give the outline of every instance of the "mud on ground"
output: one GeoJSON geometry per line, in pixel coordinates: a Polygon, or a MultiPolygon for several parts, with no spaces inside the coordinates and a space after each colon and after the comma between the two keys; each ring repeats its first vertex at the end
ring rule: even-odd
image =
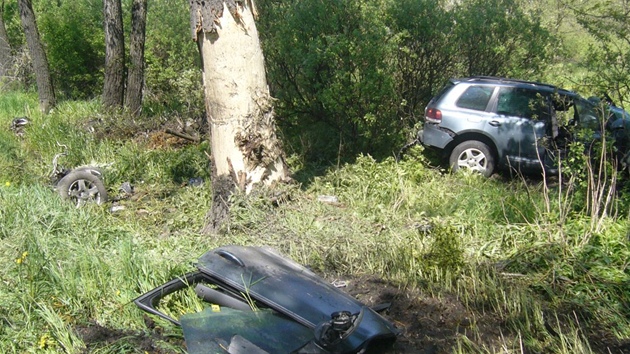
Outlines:
{"type": "MultiPolygon", "coordinates": [[[[503,352],[505,343],[513,343],[515,337],[498,317],[492,314],[482,315],[470,312],[455,296],[442,295],[438,298],[429,296],[416,289],[402,289],[391,283],[373,276],[366,277],[327,279],[331,281],[337,280],[345,283],[342,289],[369,306],[390,303],[391,307],[382,314],[399,328],[401,333],[394,345],[387,353],[394,354],[410,353],[433,354],[452,353],[457,346],[458,338],[465,335],[469,338],[467,347],[463,352],[503,352]]],[[[93,323],[88,325],[75,327],[76,334],[86,343],[85,354],[105,349],[109,352],[136,352],[156,354],[185,353],[185,343],[181,334],[166,333],[159,323],[145,314],[148,331],[124,331],[106,328],[93,323]]],[[[594,353],[630,353],[630,341],[618,342],[603,335],[591,337],[591,346],[594,353]]],[[[524,353],[531,352],[525,349],[524,353]]]]}
{"type": "MultiPolygon", "coordinates": [[[[389,302],[391,307],[382,314],[393,322],[401,331],[401,335],[388,353],[450,353],[455,345],[457,336],[466,332],[471,325],[471,316],[457,299],[447,297],[439,299],[428,298],[417,291],[404,290],[376,277],[363,277],[351,279],[341,279],[346,285],[342,289],[366,304],[372,306],[389,302]]],[[[146,319],[149,332],[115,330],[106,328],[94,323],[74,328],[76,332],[86,345],[85,354],[106,348],[132,348],[137,351],[160,354],[181,352],[185,350],[185,344],[182,337],[165,334],[162,328],[147,315],[146,319]]],[[[491,341],[500,336],[498,323],[484,322],[485,330],[488,334],[488,340],[491,341]]]]}

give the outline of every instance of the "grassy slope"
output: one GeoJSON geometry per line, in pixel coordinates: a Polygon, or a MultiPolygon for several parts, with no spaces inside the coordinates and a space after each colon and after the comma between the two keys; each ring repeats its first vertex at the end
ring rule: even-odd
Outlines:
{"type": "MultiPolygon", "coordinates": [[[[461,352],[520,352],[522,346],[531,350],[565,353],[590,352],[591,337],[627,339],[630,335],[628,319],[629,249],[627,238],[627,217],[604,218],[598,231],[593,233],[591,220],[575,207],[561,207],[553,188],[546,203],[541,183],[479,178],[474,175],[449,175],[428,166],[418,151],[398,164],[393,159],[377,162],[368,156],[294,186],[285,186],[275,191],[261,191],[248,197],[234,195],[232,217],[223,234],[211,237],[198,234],[210,204],[210,186],[194,187],[184,183],[193,177],[207,178],[205,144],[173,148],[165,139],[95,139],[109,120],[99,114],[94,103],[64,103],[51,115],[43,118],[35,111],[36,101],[32,95],[7,94],[0,97],[0,258],[5,266],[0,269],[0,352],[80,352],[86,345],[72,328],[93,322],[106,327],[127,330],[147,330],[140,311],[129,302],[139,294],[171,278],[193,269],[189,264],[208,249],[225,244],[267,245],[276,247],[298,261],[322,272],[352,275],[375,274],[435,297],[456,296],[472,313],[494,315],[506,330],[504,342],[486,343],[474,323],[453,350],[461,352]],[[129,180],[136,188],[135,196],[117,202],[126,209],[111,213],[106,206],[77,209],[59,199],[47,180],[53,156],[60,151],[57,142],[69,146],[69,153],[61,162],[69,166],[91,163],[106,165],[106,183],[115,198],[119,184],[129,180]],[[21,139],[8,129],[12,118],[25,115],[32,120],[21,139]],[[339,204],[331,205],[317,201],[320,195],[337,196],[339,204]]],[[[113,353],[139,351],[120,342],[100,350],[113,353]]],[[[169,304],[175,314],[195,306],[182,300],[169,304]]],[[[621,203],[618,215],[627,215],[621,203]]]]}

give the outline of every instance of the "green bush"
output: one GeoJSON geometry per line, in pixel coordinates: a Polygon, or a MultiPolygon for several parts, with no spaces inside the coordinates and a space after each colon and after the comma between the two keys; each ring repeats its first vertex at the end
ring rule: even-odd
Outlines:
{"type": "Polygon", "coordinates": [[[102,89],[105,48],[104,35],[102,27],[102,4],[97,2],[80,1],[64,2],[47,0],[36,2],[35,10],[38,21],[38,28],[41,35],[41,39],[46,45],[46,53],[52,78],[58,95],[72,99],[89,99],[98,95],[102,89]]]}

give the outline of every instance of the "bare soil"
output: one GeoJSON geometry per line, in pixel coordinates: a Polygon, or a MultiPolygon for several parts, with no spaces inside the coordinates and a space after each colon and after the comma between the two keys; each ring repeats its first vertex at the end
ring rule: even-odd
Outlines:
{"type": "MultiPolygon", "coordinates": [[[[356,278],[337,279],[345,282],[344,290],[367,305],[372,306],[388,303],[392,306],[382,314],[393,322],[402,332],[391,349],[386,352],[391,354],[406,353],[439,354],[452,353],[457,344],[457,337],[468,334],[471,342],[467,351],[486,350],[501,352],[502,345],[514,337],[498,316],[491,314],[482,315],[470,312],[455,296],[430,297],[416,289],[402,289],[391,283],[375,277],[360,277],[356,278]],[[473,324],[478,335],[470,336],[473,324]]],[[[102,327],[94,323],[75,327],[76,334],[82,338],[86,346],[84,353],[90,353],[105,348],[120,348],[127,352],[145,352],[155,354],[185,353],[185,343],[181,335],[169,334],[148,316],[145,316],[148,331],[125,331],[102,327]]],[[[599,335],[595,333],[590,337],[593,353],[630,353],[630,340],[619,342],[602,333],[599,335]]],[[[524,349],[524,353],[532,352],[524,349]]]]}
{"type": "MultiPolygon", "coordinates": [[[[391,304],[390,308],[382,314],[395,323],[402,333],[388,353],[424,353],[428,354],[451,353],[456,344],[457,337],[461,334],[465,334],[472,324],[474,315],[468,312],[460,301],[454,297],[448,296],[439,298],[428,297],[416,289],[402,289],[391,283],[375,277],[361,277],[349,281],[346,291],[364,303],[370,306],[386,303],[391,304]]],[[[487,342],[493,342],[500,336],[499,324],[491,318],[482,320],[487,337],[480,339],[487,342]]],[[[481,325],[478,317],[476,327],[481,325]]]]}
{"type": "Polygon", "coordinates": [[[184,349],[184,341],[180,338],[165,336],[162,331],[154,329],[146,333],[138,331],[126,331],[104,327],[95,323],[83,324],[74,328],[77,335],[82,339],[86,346],[82,353],[91,353],[96,352],[104,348],[108,348],[110,352],[116,352],[115,348],[120,348],[119,352],[136,352],[156,354],[160,354],[181,353],[182,352],[172,348],[180,347],[184,349]],[[127,348],[132,350],[121,350],[127,348]]]}
{"type": "MultiPolygon", "coordinates": [[[[350,280],[342,279],[346,285],[341,288],[370,307],[388,302],[391,306],[381,314],[393,321],[402,333],[388,353],[446,353],[451,352],[458,334],[463,333],[470,324],[470,318],[463,306],[454,298],[433,299],[424,297],[419,292],[400,289],[392,284],[375,277],[363,277],[350,280]]],[[[144,316],[149,331],[126,331],[107,328],[94,323],[75,327],[76,332],[86,345],[85,353],[90,353],[105,347],[132,347],[137,351],[159,354],[176,353],[185,350],[185,343],[180,336],[170,336],[148,316],[144,316]]],[[[488,325],[488,332],[492,331],[492,326],[488,325]]]]}

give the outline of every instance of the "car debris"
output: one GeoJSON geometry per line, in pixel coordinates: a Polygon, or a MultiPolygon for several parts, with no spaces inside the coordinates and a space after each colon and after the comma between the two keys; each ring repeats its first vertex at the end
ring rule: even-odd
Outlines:
{"type": "Polygon", "coordinates": [[[114,205],[110,208],[110,212],[114,213],[117,212],[122,211],[126,209],[124,205],[114,205]]]}
{"type": "Polygon", "coordinates": [[[128,196],[130,196],[134,194],[135,190],[134,186],[129,182],[128,181],[123,183],[122,183],[120,189],[119,187],[119,191],[123,193],[123,195],[128,196]]]}
{"type": "Polygon", "coordinates": [[[338,197],[329,195],[322,195],[318,196],[317,200],[322,203],[334,205],[338,205],[339,204],[339,200],[338,197]]]}
{"type": "Polygon", "coordinates": [[[287,353],[316,354],[382,352],[393,345],[399,333],[394,324],[376,312],[386,309],[388,305],[371,308],[327,282],[305,267],[281,255],[270,247],[233,246],[220,247],[203,254],[196,265],[197,270],[170,281],[136,298],[134,302],[139,308],[182,327],[187,349],[190,354],[213,353],[287,353]],[[193,286],[196,294],[210,305],[202,311],[184,315],[176,320],[158,309],[163,297],[193,286]]]}
{"type": "Polygon", "coordinates": [[[191,177],[193,178],[189,178],[188,183],[189,186],[195,187],[199,187],[203,186],[204,182],[203,178],[199,177],[191,177]]]}
{"type": "Polygon", "coordinates": [[[24,133],[24,127],[30,123],[30,120],[26,117],[16,117],[14,120],[13,118],[10,128],[18,137],[23,137],[24,133]]]}
{"type": "Polygon", "coordinates": [[[95,203],[99,205],[106,203],[108,200],[108,193],[103,181],[103,172],[99,167],[93,166],[82,166],[72,169],[68,169],[60,166],[58,162],[59,158],[67,155],[68,146],[57,143],[58,147],[63,147],[64,151],[55,155],[52,162],[53,167],[49,176],[53,184],[55,189],[64,200],[68,200],[74,203],[77,207],[81,207],[89,203],[95,203]]]}

